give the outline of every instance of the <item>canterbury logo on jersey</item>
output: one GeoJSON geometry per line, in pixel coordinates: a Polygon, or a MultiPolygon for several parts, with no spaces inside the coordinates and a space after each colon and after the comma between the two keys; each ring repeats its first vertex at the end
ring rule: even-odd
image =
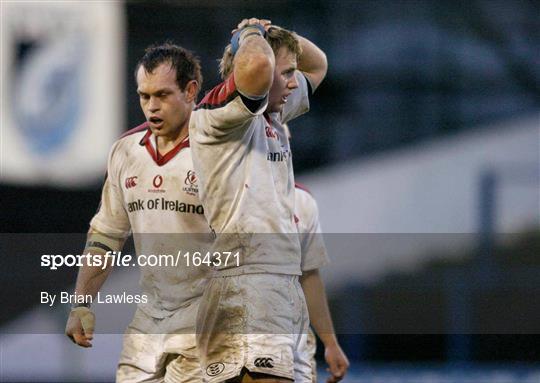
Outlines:
{"type": "Polygon", "coordinates": [[[268,357],[263,357],[259,358],[256,358],[254,362],[254,365],[257,367],[272,368],[274,367],[273,363],[273,359],[268,357]]]}
{"type": "Polygon", "coordinates": [[[132,176],[134,177],[127,177],[125,180],[125,187],[128,189],[136,186],[137,185],[137,181],[138,177],[136,176],[132,176]]]}

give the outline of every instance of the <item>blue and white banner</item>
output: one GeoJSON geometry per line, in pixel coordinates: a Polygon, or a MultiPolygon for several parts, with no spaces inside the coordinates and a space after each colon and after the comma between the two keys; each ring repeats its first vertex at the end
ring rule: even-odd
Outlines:
{"type": "Polygon", "coordinates": [[[1,5],[1,112],[1,134],[0,175],[2,183],[33,184],[46,184],[63,187],[84,186],[104,176],[108,151],[115,139],[123,131],[125,103],[123,80],[124,54],[124,26],[122,2],[6,2],[1,5]]]}

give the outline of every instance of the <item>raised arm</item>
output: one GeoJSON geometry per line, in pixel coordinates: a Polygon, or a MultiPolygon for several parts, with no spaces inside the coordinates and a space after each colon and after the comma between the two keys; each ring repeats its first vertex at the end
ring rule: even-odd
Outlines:
{"type": "Polygon", "coordinates": [[[271,48],[264,38],[261,31],[255,24],[261,25],[259,19],[249,19],[237,32],[239,46],[234,58],[234,77],[236,86],[239,92],[245,96],[258,98],[263,97],[267,94],[272,84],[275,64],[275,59],[274,54],[271,48]]]}
{"type": "Polygon", "coordinates": [[[298,59],[298,69],[303,72],[310,82],[313,91],[317,88],[326,76],[328,65],[326,54],[312,42],[305,38],[297,35],[302,51],[302,52],[298,59]]]}

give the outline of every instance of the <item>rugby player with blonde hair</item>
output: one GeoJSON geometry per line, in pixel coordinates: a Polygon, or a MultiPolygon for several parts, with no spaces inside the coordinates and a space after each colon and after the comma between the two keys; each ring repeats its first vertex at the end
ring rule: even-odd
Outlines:
{"type": "Polygon", "coordinates": [[[197,341],[205,381],[212,383],[227,381],[242,382],[256,381],[273,382],[312,382],[311,364],[297,348],[305,340],[309,321],[305,299],[299,282],[301,258],[300,245],[294,216],[295,194],[291,152],[284,124],[308,111],[310,95],[326,76],[327,62],[325,54],[310,41],[294,33],[272,25],[269,20],[244,19],[233,33],[230,47],[226,48],[220,67],[224,81],[207,94],[193,113],[190,128],[190,138],[194,167],[200,182],[199,196],[205,209],[205,214],[216,236],[213,252],[239,252],[241,264],[222,264],[215,268],[213,276],[206,288],[199,309],[197,324],[197,341]]]}

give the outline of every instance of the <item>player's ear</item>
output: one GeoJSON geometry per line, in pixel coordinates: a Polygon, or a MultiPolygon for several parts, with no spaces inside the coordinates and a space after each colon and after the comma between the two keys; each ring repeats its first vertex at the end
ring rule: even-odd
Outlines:
{"type": "Polygon", "coordinates": [[[187,83],[185,87],[186,99],[188,102],[192,102],[196,99],[199,88],[199,84],[196,80],[192,80],[187,83]]]}

